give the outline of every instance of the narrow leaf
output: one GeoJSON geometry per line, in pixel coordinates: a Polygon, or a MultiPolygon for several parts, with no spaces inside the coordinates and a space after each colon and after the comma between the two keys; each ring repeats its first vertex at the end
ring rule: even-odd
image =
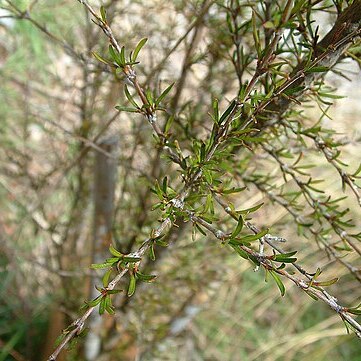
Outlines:
{"type": "Polygon", "coordinates": [[[324,281],[314,281],[312,284],[312,286],[320,286],[324,287],[329,286],[335,283],[340,279],[336,277],[337,278],[330,279],[332,280],[324,281]]]}
{"type": "Polygon", "coordinates": [[[123,254],[114,248],[113,245],[110,245],[109,250],[110,253],[116,257],[122,257],[123,255],[123,254]]]}
{"type": "Polygon", "coordinates": [[[206,150],[206,145],[202,142],[200,150],[200,162],[203,162],[205,159],[206,153],[205,148],[206,150]]]}
{"type": "Polygon", "coordinates": [[[120,111],[129,112],[135,113],[139,113],[139,109],[132,108],[130,107],[120,106],[116,106],[115,108],[120,111]]]}
{"type": "Polygon", "coordinates": [[[106,258],[106,263],[111,264],[115,263],[119,261],[119,257],[112,257],[107,259],[106,258]]]}
{"type": "Polygon", "coordinates": [[[139,262],[141,259],[141,257],[135,257],[125,256],[121,259],[125,262],[131,263],[135,262],[139,262]]]}
{"type": "Polygon", "coordinates": [[[233,187],[229,189],[225,189],[220,192],[223,194],[229,194],[236,193],[244,191],[244,190],[248,188],[247,187],[243,187],[235,188],[237,187],[233,187]]]}
{"type": "Polygon", "coordinates": [[[107,294],[116,294],[124,291],[121,289],[112,289],[114,290],[109,290],[108,289],[107,294]]]}
{"type": "Polygon", "coordinates": [[[147,88],[145,94],[149,105],[153,105],[154,101],[153,100],[153,96],[151,91],[148,87],[148,90],[147,88]]]}
{"type": "Polygon", "coordinates": [[[140,108],[130,93],[126,84],[125,83],[124,88],[125,94],[130,103],[135,107],[135,108],[140,109],[140,108]]]}
{"type": "Polygon", "coordinates": [[[109,279],[112,272],[112,269],[109,269],[104,275],[102,279],[102,281],[103,287],[107,287],[109,283],[109,279]]]}
{"type": "Polygon", "coordinates": [[[111,266],[112,265],[108,263],[104,263],[102,264],[91,264],[90,268],[95,269],[99,269],[110,268],[111,266]]]}
{"type": "Polygon", "coordinates": [[[136,287],[136,279],[133,273],[130,274],[130,279],[128,288],[128,292],[127,293],[128,297],[130,297],[134,294],[136,287]]]}
{"type": "Polygon", "coordinates": [[[131,58],[131,61],[135,62],[137,58],[139,53],[142,48],[146,43],[148,39],[146,38],[144,38],[140,40],[137,45],[136,48],[135,48],[131,58]]]}
{"type": "Polygon", "coordinates": [[[232,248],[236,251],[238,255],[245,259],[248,259],[249,258],[247,252],[246,252],[238,246],[234,245],[231,245],[232,248]]]}
{"type": "Polygon", "coordinates": [[[282,297],[283,295],[284,297],[286,289],[282,281],[276,272],[275,272],[271,270],[269,272],[275,281],[280,291],[282,297]]]}
{"type": "Polygon", "coordinates": [[[244,210],[236,211],[242,214],[247,214],[252,213],[256,211],[263,206],[264,203],[263,202],[253,207],[248,208],[244,210]]]}
{"type": "Polygon", "coordinates": [[[106,312],[109,312],[107,313],[112,315],[115,314],[115,309],[113,305],[112,304],[111,299],[109,295],[107,295],[105,303],[105,308],[106,312]]]}
{"type": "Polygon", "coordinates": [[[104,58],[102,56],[95,52],[92,52],[92,55],[99,61],[105,64],[109,65],[113,64],[111,62],[104,58]]]}
{"type": "Polygon", "coordinates": [[[107,23],[106,22],[106,11],[104,6],[101,6],[100,9],[101,19],[102,17],[103,22],[107,23]]]}
{"type": "Polygon", "coordinates": [[[87,307],[94,307],[96,306],[101,302],[102,296],[99,296],[94,299],[89,301],[84,301],[87,307]]]}
{"type": "Polygon", "coordinates": [[[310,68],[305,71],[307,73],[320,72],[324,72],[329,70],[329,67],[323,66],[316,66],[311,68],[310,68]]]}
{"type": "Polygon", "coordinates": [[[174,115],[170,115],[172,116],[169,116],[165,125],[165,128],[164,129],[166,134],[168,132],[174,120],[174,115]]]}
{"type": "Polygon", "coordinates": [[[359,315],[361,315],[361,311],[360,309],[350,308],[346,311],[352,314],[359,315]]]}
{"type": "Polygon", "coordinates": [[[242,215],[239,216],[239,217],[237,226],[231,235],[231,238],[234,238],[238,236],[238,235],[242,230],[244,225],[244,221],[242,215]]]}
{"type": "Polygon", "coordinates": [[[195,224],[196,228],[200,231],[199,232],[205,236],[207,235],[203,229],[197,224],[195,224]]]}
{"type": "Polygon", "coordinates": [[[239,239],[231,240],[234,242],[239,244],[253,242],[251,241],[255,241],[261,238],[267,234],[269,230],[267,229],[264,230],[256,234],[252,235],[248,235],[243,237],[239,239]]]}
{"type": "Polygon", "coordinates": [[[153,282],[157,276],[155,275],[147,275],[142,273],[138,271],[137,273],[136,271],[136,277],[140,280],[144,282],[153,282]]]}
{"type": "Polygon", "coordinates": [[[215,98],[212,103],[213,111],[213,116],[216,123],[218,123],[219,119],[219,114],[218,99],[215,98]]]}
{"type": "Polygon", "coordinates": [[[165,194],[167,193],[168,184],[167,186],[168,178],[166,177],[168,176],[164,177],[162,184],[162,189],[165,194]]]}
{"type": "Polygon", "coordinates": [[[334,94],[328,93],[319,92],[318,95],[321,97],[329,98],[334,99],[341,99],[346,97],[344,96],[334,94]]]}
{"type": "Polygon", "coordinates": [[[288,95],[292,95],[296,93],[301,92],[306,87],[302,86],[297,86],[293,88],[287,88],[284,92],[284,94],[288,95]]]}
{"type": "Polygon", "coordinates": [[[122,65],[124,66],[126,64],[125,53],[125,48],[126,47],[122,46],[120,54],[120,60],[122,65]]]}
{"type": "Polygon", "coordinates": [[[99,307],[99,313],[100,315],[104,314],[105,310],[106,303],[105,298],[104,296],[102,299],[101,297],[101,301],[99,307]]]}
{"type": "Polygon", "coordinates": [[[219,125],[220,124],[227,119],[227,118],[235,108],[237,103],[234,99],[222,115],[219,121],[219,125]]]}
{"type": "Polygon", "coordinates": [[[149,255],[151,260],[154,261],[155,261],[156,257],[155,256],[154,245],[151,245],[150,249],[149,250],[149,255]]]}
{"type": "Polygon", "coordinates": [[[124,67],[124,63],[122,63],[120,59],[118,54],[116,52],[112,45],[109,45],[109,52],[111,57],[115,63],[122,67],[123,65],[124,67]]]}
{"type": "Polygon", "coordinates": [[[157,107],[161,102],[166,96],[170,91],[174,85],[176,83],[173,83],[167,87],[161,94],[157,99],[155,103],[157,107]]]}

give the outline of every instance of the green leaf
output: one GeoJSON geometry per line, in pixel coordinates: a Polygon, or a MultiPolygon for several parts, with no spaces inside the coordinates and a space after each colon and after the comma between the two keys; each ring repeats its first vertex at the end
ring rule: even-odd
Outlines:
{"type": "Polygon", "coordinates": [[[236,251],[238,255],[245,259],[248,259],[249,257],[247,252],[246,252],[237,245],[231,245],[232,248],[236,251]]]}
{"type": "Polygon", "coordinates": [[[282,297],[283,295],[284,297],[286,289],[282,281],[278,275],[277,273],[272,270],[269,270],[269,272],[275,281],[280,291],[282,297]]]}
{"type": "Polygon", "coordinates": [[[271,21],[265,21],[267,22],[263,23],[263,27],[267,29],[273,29],[275,28],[275,24],[271,21]]]}
{"type": "Polygon", "coordinates": [[[329,67],[323,66],[316,66],[311,68],[310,68],[305,71],[307,73],[320,72],[324,72],[329,70],[329,67]]]}
{"type": "Polygon", "coordinates": [[[101,6],[100,9],[101,19],[104,20],[102,21],[106,23],[107,22],[106,17],[106,10],[104,6],[101,6]]]}
{"type": "Polygon", "coordinates": [[[344,96],[342,96],[334,94],[328,93],[318,92],[318,95],[321,97],[329,98],[334,99],[341,99],[346,97],[344,96]]]}
{"type": "Polygon", "coordinates": [[[116,257],[123,257],[123,254],[114,248],[113,245],[110,245],[109,250],[110,253],[116,257]]]}
{"type": "Polygon", "coordinates": [[[133,257],[129,256],[125,256],[121,259],[125,262],[131,263],[138,262],[141,260],[141,257],[133,257]]]}
{"type": "Polygon", "coordinates": [[[300,92],[306,88],[303,86],[297,86],[293,88],[286,88],[288,89],[284,90],[284,94],[288,95],[292,95],[296,93],[300,92]]]}
{"type": "Polygon", "coordinates": [[[259,260],[254,256],[250,254],[249,253],[248,258],[257,266],[261,265],[260,264],[259,260]]]}
{"type": "Polygon", "coordinates": [[[111,264],[107,263],[103,263],[101,264],[91,264],[90,268],[95,269],[99,269],[110,268],[111,266],[111,264]]]}
{"type": "Polygon", "coordinates": [[[150,190],[157,195],[159,199],[163,199],[164,197],[163,192],[159,184],[158,180],[156,180],[155,183],[155,187],[150,190]]]}
{"type": "Polygon", "coordinates": [[[293,263],[297,261],[297,258],[276,258],[278,259],[274,259],[274,261],[284,263],[293,263]]]}
{"type": "Polygon", "coordinates": [[[208,169],[204,168],[203,169],[203,175],[209,185],[212,185],[213,181],[212,175],[210,171],[208,169]]]}
{"type": "Polygon", "coordinates": [[[112,258],[107,258],[106,261],[106,263],[110,264],[110,265],[115,263],[119,261],[119,257],[110,257],[112,258]]]}
{"type": "Polygon", "coordinates": [[[93,307],[97,306],[101,301],[102,297],[101,295],[92,300],[88,301],[84,301],[85,305],[88,307],[93,307]]]}
{"type": "Polygon", "coordinates": [[[109,65],[113,64],[110,61],[102,57],[102,56],[95,52],[92,52],[92,55],[99,61],[105,64],[109,65]]]}
{"type": "Polygon", "coordinates": [[[107,287],[109,283],[109,279],[112,272],[112,268],[108,270],[104,275],[102,279],[102,281],[103,287],[107,287]]]}
{"type": "Polygon", "coordinates": [[[164,130],[166,134],[169,130],[174,120],[174,115],[170,115],[172,116],[169,116],[166,122],[164,129],[164,130]]]}
{"type": "Polygon", "coordinates": [[[296,1],[292,10],[291,13],[293,15],[299,12],[302,7],[306,2],[308,0],[299,0],[297,1],[296,1]]]}
{"type": "Polygon", "coordinates": [[[114,290],[109,290],[108,289],[107,294],[116,294],[124,291],[121,289],[112,289],[114,290]]]}
{"type": "Polygon", "coordinates": [[[244,210],[240,210],[236,212],[242,214],[247,214],[252,213],[256,211],[263,206],[264,203],[263,202],[255,206],[248,208],[244,210]]]}
{"type": "Polygon", "coordinates": [[[242,139],[242,141],[249,142],[257,143],[261,143],[265,141],[265,138],[263,137],[252,137],[244,136],[240,139],[242,139]]]}
{"type": "Polygon", "coordinates": [[[354,177],[358,176],[358,175],[361,171],[361,162],[359,166],[357,169],[352,175],[354,177]]]}
{"type": "Polygon", "coordinates": [[[252,16],[252,23],[253,35],[254,43],[259,59],[261,55],[261,49],[259,37],[259,33],[257,24],[256,19],[256,14],[254,10],[253,9],[252,16]]]}
{"type": "Polygon", "coordinates": [[[156,257],[155,256],[154,245],[152,244],[149,249],[149,255],[152,261],[155,261],[156,257]]]}
{"type": "Polygon", "coordinates": [[[113,314],[115,313],[115,309],[112,304],[110,295],[107,295],[105,298],[105,309],[108,313],[109,314],[113,314]]]}
{"type": "Polygon", "coordinates": [[[156,244],[162,247],[168,247],[169,245],[170,244],[160,239],[157,239],[155,242],[156,244]]]}
{"type": "Polygon", "coordinates": [[[125,66],[124,65],[124,63],[122,63],[120,58],[119,55],[119,53],[118,55],[112,45],[109,45],[109,51],[110,55],[114,62],[120,66],[121,67],[125,66]]]}
{"type": "Polygon", "coordinates": [[[139,53],[142,48],[146,43],[148,39],[146,38],[142,38],[138,43],[134,50],[134,51],[131,57],[131,61],[135,62],[137,58],[139,53]]]}
{"type": "Polygon", "coordinates": [[[167,176],[163,178],[162,187],[163,192],[166,194],[167,192],[167,188],[168,188],[167,184],[168,180],[167,176]]]}
{"type": "Polygon", "coordinates": [[[244,225],[244,221],[242,215],[240,215],[238,221],[238,223],[235,229],[231,235],[230,237],[233,238],[237,237],[238,235],[242,230],[244,225]]]}
{"type": "Polygon", "coordinates": [[[206,234],[204,230],[196,223],[195,224],[195,225],[199,232],[205,236],[206,236],[206,234]]]}
{"type": "Polygon", "coordinates": [[[242,237],[239,239],[232,239],[232,243],[239,244],[247,243],[258,240],[259,239],[266,235],[268,233],[269,229],[266,229],[254,235],[249,235],[242,237]]]}
{"type": "Polygon", "coordinates": [[[140,112],[139,109],[131,108],[132,107],[120,106],[115,106],[116,109],[120,111],[130,112],[134,113],[138,113],[140,112]]]}
{"type": "Polygon", "coordinates": [[[312,286],[319,286],[324,287],[329,286],[337,282],[340,279],[337,277],[330,280],[326,281],[314,281],[312,282],[312,286]]]}
{"type": "Polygon", "coordinates": [[[233,100],[225,111],[222,115],[219,121],[219,124],[223,123],[232,112],[235,108],[237,104],[236,100],[233,100]]]}
{"type": "Polygon", "coordinates": [[[241,87],[238,95],[239,100],[243,103],[245,99],[244,100],[245,96],[245,92],[247,88],[248,84],[248,81],[245,81],[241,87]]]}
{"type": "Polygon", "coordinates": [[[105,298],[106,297],[102,297],[101,300],[99,307],[99,313],[100,315],[104,314],[105,310],[106,303],[105,298]]]}
{"type": "Polygon", "coordinates": [[[154,101],[153,100],[153,96],[151,91],[148,87],[145,92],[146,98],[148,102],[149,105],[153,105],[154,101]]]}
{"type": "Polygon", "coordinates": [[[148,275],[144,274],[139,271],[135,273],[136,277],[136,278],[144,282],[153,282],[157,276],[155,275],[148,275]]]}
{"type": "Polygon", "coordinates": [[[126,84],[125,83],[124,88],[125,94],[130,103],[135,107],[135,108],[140,109],[140,108],[130,93],[126,84]]]}
{"type": "Polygon", "coordinates": [[[219,112],[218,99],[214,98],[213,103],[212,101],[213,114],[213,118],[216,123],[220,122],[219,121],[219,112]]]}
{"type": "Polygon", "coordinates": [[[206,147],[205,143],[202,142],[200,149],[200,162],[204,162],[206,154],[206,147]]]}
{"type": "Polygon", "coordinates": [[[230,13],[228,12],[227,11],[226,20],[228,28],[228,29],[231,34],[234,33],[235,29],[234,31],[233,26],[231,19],[230,13]]]}
{"type": "Polygon", "coordinates": [[[234,131],[233,130],[231,134],[232,136],[233,137],[240,137],[242,135],[252,132],[258,132],[261,130],[254,128],[247,128],[243,129],[234,131]]]}
{"type": "Polygon", "coordinates": [[[99,286],[95,285],[95,287],[101,294],[103,290],[104,289],[99,286]]]}
{"type": "Polygon", "coordinates": [[[361,315],[361,310],[359,309],[352,308],[348,308],[347,311],[348,312],[352,314],[359,315],[361,315]]]}
{"type": "Polygon", "coordinates": [[[161,94],[157,99],[155,102],[155,103],[157,107],[166,96],[170,91],[174,85],[176,83],[173,83],[167,87],[161,94]]]}
{"type": "Polygon", "coordinates": [[[297,251],[295,251],[291,252],[282,254],[278,254],[273,257],[273,260],[277,262],[288,263],[293,263],[297,261],[297,258],[293,258],[291,257],[297,253],[297,251]]]}
{"type": "Polygon", "coordinates": [[[126,47],[122,46],[120,54],[120,60],[122,65],[124,66],[126,64],[125,53],[125,48],[126,47]]]}
{"type": "Polygon", "coordinates": [[[308,290],[305,290],[306,294],[310,297],[316,301],[318,301],[318,298],[314,295],[308,290]]]}
{"type": "Polygon", "coordinates": [[[204,208],[204,213],[208,213],[209,211],[213,216],[214,212],[214,209],[213,198],[211,194],[208,194],[206,198],[206,202],[204,208]]]}
{"type": "Polygon", "coordinates": [[[233,187],[229,189],[225,189],[220,192],[223,194],[229,194],[236,193],[244,191],[244,190],[248,188],[247,187],[243,187],[235,188],[237,187],[233,187]]]}
{"type": "Polygon", "coordinates": [[[54,346],[57,347],[59,346],[62,341],[63,341],[66,336],[66,332],[65,334],[64,332],[58,336],[54,342],[54,346]]]}
{"type": "Polygon", "coordinates": [[[130,297],[134,294],[136,287],[136,280],[135,276],[133,272],[131,272],[130,275],[130,279],[128,288],[128,292],[127,293],[128,297],[130,297]]]}
{"type": "Polygon", "coordinates": [[[316,280],[322,273],[322,270],[319,268],[317,268],[315,273],[310,275],[314,276],[312,278],[312,280],[316,280]]]}

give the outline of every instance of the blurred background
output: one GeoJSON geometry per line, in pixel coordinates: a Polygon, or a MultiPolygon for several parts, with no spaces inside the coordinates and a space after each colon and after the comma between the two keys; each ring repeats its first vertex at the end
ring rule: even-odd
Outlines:
{"type": "MultiPolygon", "coordinates": [[[[119,113],[114,106],[126,104],[121,77],[96,60],[91,52],[107,55],[108,40],[81,4],[74,0],[0,0],[0,360],[45,360],[53,350],[56,339],[64,328],[80,314],[79,308],[89,296],[93,271],[89,267],[95,258],[106,254],[110,240],[114,239],[119,249],[127,253],[140,245],[157,222],[160,213],[151,210],[157,199],[149,190],[157,180],[169,175],[175,189],[182,184],[175,167],[156,149],[150,125],[138,114],[119,113]]],[[[314,301],[288,281],[286,295],[282,299],[273,281],[265,282],[263,271],[255,272],[251,263],[236,256],[209,236],[198,234],[192,239],[192,226],[179,221],[179,227],[169,234],[170,246],[158,251],[156,262],[146,261],[146,269],[159,276],[153,284],[139,284],[133,298],[118,296],[115,303],[117,311],[115,316],[104,315],[101,333],[102,349],[96,360],[216,360],[317,361],[330,360],[361,361],[360,343],[353,334],[348,335],[341,319],[324,304],[314,301]]],[[[194,134],[207,135],[212,97],[218,97],[223,108],[237,92],[237,81],[229,54],[232,44],[227,29],[222,1],[120,1],[104,1],[112,29],[120,44],[131,50],[143,36],[149,40],[140,54],[137,72],[141,83],[159,91],[175,81],[176,86],[166,104],[167,111],[177,114],[173,132],[180,135],[180,142],[186,151],[194,134]]],[[[255,223],[289,240],[283,247],[290,251],[297,250],[300,263],[311,273],[321,267],[325,279],[340,277],[339,282],[328,289],[344,305],[355,306],[360,300],[360,285],[346,266],[325,252],[325,246],[298,227],[291,214],[249,182],[247,190],[231,197],[235,205],[244,209],[264,202],[264,206],[251,216],[255,223]]],[[[346,57],[325,80],[341,96],[330,99],[328,114],[310,98],[305,105],[304,122],[310,126],[321,120],[323,127],[334,129],[333,137],[342,144],[342,159],[353,173],[361,162],[360,142],[361,136],[361,88],[360,65],[357,61],[346,57]]],[[[336,198],[347,196],[343,203],[355,225],[354,234],[360,231],[360,207],[349,189],[343,191],[338,174],[317,149],[304,146],[305,163],[314,164],[311,173],[326,180],[321,186],[336,198]]],[[[254,163],[263,173],[272,175],[278,187],[292,187],[270,160],[259,154],[251,154],[254,163]]],[[[64,360],[84,360],[86,336],[58,359],[64,360]]],[[[333,13],[314,13],[315,19],[322,25],[321,33],[326,33],[335,17],[333,13]]],[[[354,251],[340,259],[355,267],[360,267],[360,259],[354,251]]],[[[300,214],[307,213],[307,204],[301,198],[298,203],[300,214]]],[[[252,35],[244,39],[245,49],[252,49],[252,35]]],[[[229,220],[224,213],[219,222],[227,229],[229,220]]],[[[245,183],[241,177],[235,180],[242,187],[245,183]]],[[[101,3],[93,0],[94,8],[98,10],[101,3]]],[[[160,114],[160,123],[167,118],[160,114]]]]}

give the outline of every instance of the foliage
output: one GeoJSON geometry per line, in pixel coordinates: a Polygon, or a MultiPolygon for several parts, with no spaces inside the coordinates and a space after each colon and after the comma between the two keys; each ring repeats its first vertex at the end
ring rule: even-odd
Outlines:
{"type": "MultiPolygon", "coordinates": [[[[15,39],[33,38],[33,46],[12,52],[1,74],[11,87],[18,87],[2,116],[5,125],[1,184],[7,195],[8,216],[0,224],[9,240],[27,238],[15,248],[17,256],[47,271],[38,278],[50,294],[49,278],[61,289],[60,297],[65,308],[73,313],[84,296],[84,279],[91,285],[95,273],[76,274],[93,259],[92,269],[104,271],[96,286],[98,293],[82,306],[83,314],[65,329],[50,360],[55,360],[62,349],[81,335],[89,318],[91,334],[94,312],[114,314],[119,310],[131,320],[135,300],[150,291],[151,297],[135,307],[151,319],[165,308],[170,319],[154,321],[159,327],[152,337],[133,325],[120,333],[121,347],[124,354],[138,341],[143,346],[137,351],[142,357],[157,351],[156,346],[173,339],[173,327],[178,318],[193,319],[186,312],[212,280],[222,280],[222,272],[250,263],[260,278],[273,285],[266,293],[274,295],[277,288],[285,303],[290,302],[289,290],[292,283],[305,294],[328,305],[340,317],[349,332],[360,335],[361,327],[358,322],[357,292],[345,301],[339,279],[343,277],[357,286],[361,279],[357,263],[361,254],[359,225],[354,215],[361,207],[359,158],[348,158],[343,148],[354,141],[342,139],[334,128],[329,126],[333,102],[343,101],[327,77],[332,73],[347,80],[347,73],[338,66],[350,60],[359,65],[360,1],[229,1],[177,2],[172,5],[174,13],[182,16],[187,25],[179,28],[167,16],[158,27],[145,3],[119,4],[114,0],[98,9],[81,0],[86,19],[81,40],[63,30],[62,13],[45,15],[41,4],[6,1],[3,8],[21,24],[40,33],[39,37],[28,33],[22,37],[13,33],[15,39]],[[119,162],[111,235],[90,242],[96,233],[97,215],[90,217],[94,152],[100,153],[119,162]],[[29,51],[36,60],[30,66],[44,66],[43,79],[30,77],[16,54],[29,51]],[[120,153],[115,156],[101,141],[115,135],[121,139],[120,153]],[[340,265],[336,272],[324,272],[318,266],[326,257],[340,265]],[[331,30],[325,34],[316,18],[321,14],[330,18],[331,30]],[[338,179],[340,186],[331,188],[324,169],[338,179]],[[44,48],[57,44],[58,48],[43,60],[44,48]],[[282,208],[285,212],[276,226],[271,220],[282,208]],[[140,34],[138,26],[149,24],[146,34],[140,34]],[[176,290],[180,278],[185,280],[185,289],[176,290]],[[104,243],[113,241],[106,258],[104,243]],[[51,20],[57,24],[47,28],[44,24],[51,20]],[[172,303],[172,289],[179,302],[172,303]],[[139,281],[154,283],[146,288],[139,281]],[[13,115],[19,118],[18,123],[10,121],[13,115]],[[19,219],[24,219],[23,225],[18,227],[19,219]],[[65,60],[71,65],[64,70],[65,60]]],[[[116,327],[125,327],[121,316],[116,326],[104,329],[102,342],[106,344],[116,327]]],[[[251,360],[265,352],[256,346],[254,350],[241,350],[251,360]]],[[[249,290],[244,293],[250,300],[256,280],[249,281],[249,290]]],[[[167,12],[167,1],[155,5],[160,13],[167,12]]],[[[274,352],[274,360],[285,354],[288,346],[274,352]]],[[[225,311],[236,317],[243,312],[237,308],[225,311]]],[[[198,327],[206,329],[200,316],[198,327]]],[[[260,327],[255,319],[253,333],[260,327]]],[[[280,325],[287,318],[277,316],[280,325]]]]}

